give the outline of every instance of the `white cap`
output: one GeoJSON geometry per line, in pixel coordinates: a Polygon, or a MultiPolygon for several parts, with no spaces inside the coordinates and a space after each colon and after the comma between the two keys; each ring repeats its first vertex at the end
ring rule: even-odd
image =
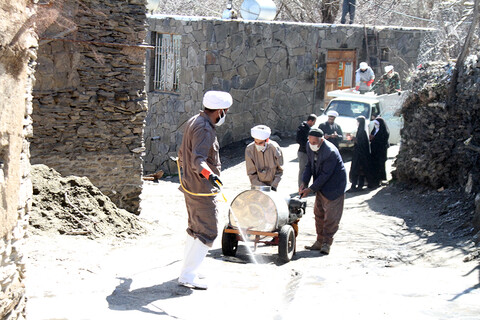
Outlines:
{"type": "Polygon", "coordinates": [[[368,64],[365,62],[361,62],[359,66],[360,68],[360,69],[364,70],[368,68],[368,64]]]}
{"type": "Polygon", "coordinates": [[[251,129],[251,135],[254,139],[265,140],[269,138],[271,133],[271,129],[267,126],[263,125],[257,125],[251,129]]]}
{"type": "Polygon", "coordinates": [[[232,105],[233,101],[232,97],[228,92],[218,91],[207,91],[204,95],[203,100],[203,104],[206,108],[214,110],[222,109],[226,109],[230,107],[232,105]]]}
{"type": "Polygon", "coordinates": [[[384,68],[384,69],[386,73],[387,73],[393,70],[395,68],[391,65],[389,65],[384,68]]]}
{"type": "Polygon", "coordinates": [[[333,110],[331,110],[327,112],[327,116],[339,117],[337,116],[340,114],[337,114],[339,113],[333,110]]]}

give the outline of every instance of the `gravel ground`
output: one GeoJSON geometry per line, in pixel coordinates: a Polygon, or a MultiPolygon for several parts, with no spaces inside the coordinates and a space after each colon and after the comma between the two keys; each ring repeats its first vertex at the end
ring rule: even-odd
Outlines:
{"type": "MultiPolygon", "coordinates": [[[[300,233],[297,238],[297,252],[292,261],[283,264],[278,258],[278,247],[259,245],[255,253],[255,265],[242,241],[236,257],[227,259],[221,253],[221,233],[204,263],[204,272],[208,275],[209,289],[205,291],[192,290],[178,286],[176,282],[183,253],[186,223],[186,213],[182,194],[178,190],[178,179],[174,177],[156,182],[144,182],[140,220],[146,233],[124,239],[108,236],[92,239],[86,237],[37,232],[27,240],[28,270],[26,281],[28,319],[243,319],[297,319],[300,314],[310,318],[324,316],[333,319],[480,319],[480,266],[478,260],[468,258],[476,250],[469,238],[468,227],[460,213],[468,209],[464,203],[451,202],[456,194],[452,189],[439,192],[392,185],[347,195],[343,217],[330,254],[326,256],[305,250],[304,246],[313,243],[315,236],[312,204],[315,197],[307,197],[307,213],[299,222],[300,233]]],[[[224,193],[228,201],[249,187],[243,160],[244,144],[240,143],[222,150],[224,193]]],[[[296,192],[298,163],[296,159],[297,144],[285,139],[282,143],[285,159],[285,173],[278,190],[288,195],[296,192]]],[[[225,203],[218,218],[220,231],[227,221],[227,207],[225,203]]],[[[389,169],[398,150],[395,146],[389,149],[389,169]]],[[[350,155],[345,152],[344,156],[348,170],[350,155]]]]}

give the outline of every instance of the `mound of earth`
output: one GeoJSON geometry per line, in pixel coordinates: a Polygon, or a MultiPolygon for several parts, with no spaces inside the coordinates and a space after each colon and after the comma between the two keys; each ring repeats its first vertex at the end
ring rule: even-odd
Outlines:
{"type": "Polygon", "coordinates": [[[30,213],[30,224],[32,232],[57,232],[61,234],[78,235],[84,235],[94,238],[106,236],[125,237],[139,235],[145,232],[140,220],[137,216],[117,206],[85,177],[69,176],[63,177],[56,171],[44,165],[32,165],[31,178],[33,186],[33,194],[32,209],[30,213]]]}

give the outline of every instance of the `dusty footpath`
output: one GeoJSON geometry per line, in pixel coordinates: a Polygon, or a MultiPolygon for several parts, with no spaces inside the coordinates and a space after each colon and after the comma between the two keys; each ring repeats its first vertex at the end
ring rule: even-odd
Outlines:
{"type": "MultiPolygon", "coordinates": [[[[145,182],[142,197],[142,222],[148,233],[123,239],[104,237],[93,240],[83,236],[32,234],[27,242],[27,311],[29,320],[45,319],[243,319],[381,319],[480,319],[480,267],[478,259],[465,259],[475,249],[467,236],[452,233],[447,222],[441,221],[438,208],[442,200],[442,193],[434,196],[394,186],[386,186],[357,193],[347,193],[344,214],[330,254],[326,256],[305,250],[304,246],[313,243],[315,236],[312,206],[315,197],[308,197],[307,214],[300,221],[296,255],[288,264],[278,261],[278,246],[259,246],[255,253],[255,264],[242,241],[236,258],[225,259],[221,251],[221,230],[227,221],[228,205],[223,205],[219,218],[219,235],[204,264],[204,273],[208,276],[210,287],[206,292],[179,287],[176,282],[183,253],[186,223],[186,212],[182,195],[178,190],[178,179],[172,178],[154,182],[145,182]]],[[[228,202],[249,186],[243,159],[242,145],[222,153],[224,192],[228,202]]],[[[298,163],[296,159],[297,144],[282,140],[285,159],[285,173],[278,190],[288,195],[297,192],[298,163]]],[[[389,168],[399,147],[390,147],[389,168]]],[[[346,154],[347,171],[350,163],[346,154]]]]}

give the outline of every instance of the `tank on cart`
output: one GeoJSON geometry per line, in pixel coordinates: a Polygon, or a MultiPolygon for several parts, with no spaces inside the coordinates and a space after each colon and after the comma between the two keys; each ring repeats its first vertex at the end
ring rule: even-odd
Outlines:
{"type": "Polygon", "coordinates": [[[296,236],[298,232],[297,224],[300,218],[305,214],[306,204],[306,199],[301,199],[298,197],[286,197],[277,192],[271,191],[269,187],[254,187],[254,189],[241,192],[234,199],[231,204],[229,214],[229,223],[225,226],[222,236],[222,251],[225,256],[235,256],[238,245],[238,241],[245,241],[242,237],[240,230],[248,238],[252,238],[256,248],[257,244],[261,242],[278,245],[278,250],[280,259],[285,262],[289,262],[295,253],[296,241],[296,236]],[[272,237],[272,241],[265,241],[264,239],[272,237]]]}

